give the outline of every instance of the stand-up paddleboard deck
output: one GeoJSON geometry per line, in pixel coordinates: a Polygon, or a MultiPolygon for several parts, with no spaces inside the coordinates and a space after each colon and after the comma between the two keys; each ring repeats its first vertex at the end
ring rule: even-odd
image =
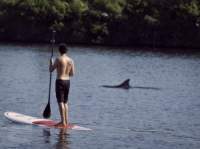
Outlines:
{"type": "MultiPolygon", "coordinates": [[[[14,122],[25,124],[35,125],[43,127],[54,128],[59,128],[54,126],[59,122],[57,122],[53,120],[46,119],[34,117],[18,113],[14,112],[6,112],[4,113],[5,117],[14,122]]],[[[88,128],[76,125],[77,124],[69,124],[67,127],[67,129],[78,130],[90,130],[92,129],[88,128]]]]}

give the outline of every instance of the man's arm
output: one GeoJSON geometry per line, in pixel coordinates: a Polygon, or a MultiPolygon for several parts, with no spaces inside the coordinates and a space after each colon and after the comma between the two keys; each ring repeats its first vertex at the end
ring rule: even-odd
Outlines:
{"type": "Polygon", "coordinates": [[[69,76],[73,76],[75,73],[74,63],[73,60],[70,60],[71,69],[69,73],[69,76]]]}
{"type": "Polygon", "coordinates": [[[55,61],[54,63],[52,58],[50,59],[49,72],[52,72],[57,68],[58,60],[57,58],[55,61]]]}

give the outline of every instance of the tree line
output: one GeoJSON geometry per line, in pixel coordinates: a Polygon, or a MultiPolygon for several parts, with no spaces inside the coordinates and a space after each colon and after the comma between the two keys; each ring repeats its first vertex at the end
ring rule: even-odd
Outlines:
{"type": "Polygon", "coordinates": [[[55,29],[57,32],[56,40],[62,42],[73,43],[90,44],[113,45],[147,46],[178,47],[200,47],[200,0],[0,0],[0,41],[41,42],[49,42],[51,35],[51,30],[55,29]]]}

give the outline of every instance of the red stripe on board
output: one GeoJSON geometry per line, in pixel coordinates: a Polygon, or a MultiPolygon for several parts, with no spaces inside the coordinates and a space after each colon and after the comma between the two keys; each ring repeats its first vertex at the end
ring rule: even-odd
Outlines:
{"type": "Polygon", "coordinates": [[[76,125],[72,124],[68,124],[68,126],[66,127],[57,127],[55,126],[58,122],[51,120],[47,120],[43,121],[45,120],[41,120],[39,121],[34,121],[31,123],[38,125],[42,125],[50,127],[61,128],[66,128],[71,129],[76,125]]]}
{"type": "Polygon", "coordinates": [[[58,123],[52,120],[48,120],[42,121],[43,120],[39,121],[34,121],[31,123],[38,125],[40,125],[51,126],[51,127],[57,124],[58,123]]]}

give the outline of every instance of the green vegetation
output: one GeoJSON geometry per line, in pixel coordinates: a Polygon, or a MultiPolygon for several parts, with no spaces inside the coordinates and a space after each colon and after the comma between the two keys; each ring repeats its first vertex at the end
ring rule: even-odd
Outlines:
{"type": "Polygon", "coordinates": [[[38,42],[49,42],[50,34],[52,33],[49,31],[53,29],[57,30],[57,41],[72,43],[116,45],[135,45],[158,46],[170,46],[193,47],[200,47],[200,4],[199,0],[0,0],[0,40],[3,41],[38,42]]]}

